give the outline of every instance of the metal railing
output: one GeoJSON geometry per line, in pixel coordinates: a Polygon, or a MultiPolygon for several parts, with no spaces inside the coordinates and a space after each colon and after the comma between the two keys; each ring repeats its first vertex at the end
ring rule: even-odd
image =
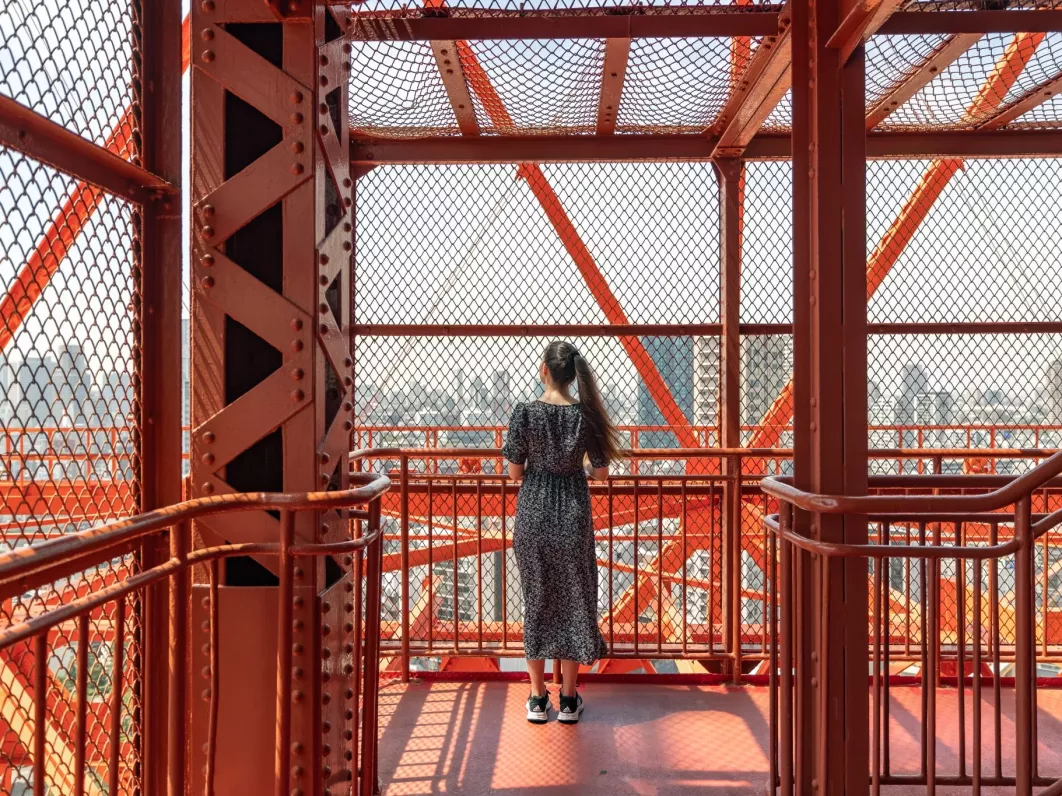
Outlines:
{"type": "MultiPolygon", "coordinates": [[[[1057,653],[1048,642],[1048,538],[1062,520],[1062,511],[1043,495],[1061,484],[1062,454],[1056,454],[1019,478],[909,479],[923,487],[922,494],[873,494],[855,497],[808,494],[781,478],[764,478],[760,488],[779,502],[779,513],[763,523],[771,533],[771,579],[778,584],[778,610],[771,615],[772,632],[780,638],[770,657],[771,781],[785,794],[804,792],[818,771],[825,771],[825,755],[844,725],[828,718],[824,694],[825,656],[807,655],[816,633],[824,633],[833,611],[830,592],[840,560],[868,562],[870,588],[870,783],[874,795],[887,785],[925,786],[927,794],[944,785],[970,786],[975,794],[989,786],[1013,786],[1020,796],[1031,794],[1034,785],[1051,785],[1062,772],[1042,773],[1039,760],[1037,695],[1039,664],[1057,653]],[[912,767],[911,754],[891,754],[891,728],[900,705],[895,704],[893,665],[898,657],[909,661],[914,646],[914,681],[921,695],[920,752],[912,767]],[[898,632],[886,573],[895,565],[917,576],[919,597],[904,607],[907,625],[898,632]],[[853,544],[815,538],[821,515],[842,515],[857,524],[868,522],[867,542],[853,544]],[[943,699],[953,699],[957,730],[954,769],[940,771],[937,739],[943,727],[943,699]],[[1000,595],[1000,564],[1013,568],[1014,584],[1011,594],[1000,595]],[[1043,544],[1040,618],[1037,614],[1037,544],[1043,544]],[[1013,707],[1000,697],[1003,686],[1013,686],[1013,707]],[[981,494],[946,494],[962,486],[981,494]],[[971,534],[971,527],[987,528],[987,533],[971,534]],[[902,540],[891,531],[904,528],[902,540]],[[1046,511],[1034,511],[1034,500],[1046,511]]],[[[870,487],[882,487],[882,479],[870,478],[870,487]]]]}
{"type": "MultiPolygon", "coordinates": [[[[607,482],[590,486],[599,572],[599,624],[613,660],[641,660],[648,672],[665,660],[699,661],[704,674],[763,685],[776,638],[770,623],[776,600],[771,561],[777,548],[762,519],[778,511],[778,501],[759,489],[764,472],[778,472],[789,464],[789,450],[662,449],[626,452],[607,482]]],[[[370,449],[352,454],[352,470],[372,469],[389,474],[397,486],[382,502],[383,520],[390,528],[383,563],[385,589],[382,651],[390,670],[408,677],[412,659],[501,658],[523,656],[520,583],[511,550],[518,487],[508,480],[498,450],[456,449],[370,449]],[[466,457],[477,465],[463,472],[455,463],[466,457]]],[[[896,572],[889,591],[896,617],[892,662],[901,671],[919,663],[921,636],[918,608],[924,589],[915,572],[896,572]]],[[[999,475],[874,475],[874,490],[885,493],[992,488],[1009,480],[999,475]]],[[[1057,556],[1058,539],[1048,534],[1040,541],[1043,621],[1062,617],[1062,589],[1047,589],[1048,571],[1057,556]]],[[[1014,536],[1002,515],[972,517],[964,532],[971,541],[1014,536]]],[[[938,474],[947,451],[873,451],[874,462],[910,454],[938,474]]],[[[1062,663],[1062,632],[1042,635],[1044,660],[1062,663]]],[[[1047,486],[1036,497],[1038,508],[1062,505],[1062,488],[1047,486]]],[[[885,531],[895,545],[909,542],[917,527],[895,523],[885,531]]],[[[1046,458],[1045,451],[1001,451],[1001,461],[1046,458]]],[[[997,583],[997,593],[1009,594],[1008,572],[997,583]]],[[[1013,661],[1012,647],[1001,650],[1001,664],[1013,661]]],[[[949,608],[958,599],[949,591],[949,608]]]]}
{"type": "MultiPolygon", "coordinates": [[[[302,494],[230,494],[201,498],[0,554],[0,601],[12,599],[105,561],[134,552],[153,538],[169,536],[169,558],[153,566],[143,567],[121,582],[99,588],[0,628],[0,656],[20,644],[32,649],[32,664],[22,706],[32,738],[33,788],[46,783],[52,792],[82,794],[94,767],[108,772],[107,793],[122,793],[117,755],[123,734],[122,679],[127,669],[123,639],[125,612],[157,584],[168,584],[169,643],[167,785],[171,796],[186,793],[189,740],[205,745],[204,793],[213,794],[219,706],[219,561],[232,556],[277,556],[279,574],[275,756],[276,794],[290,793],[293,680],[293,594],[299,574],[295,561],[303,557],[352,556],[356,600],[360,602],[364,583],[364,629],[359,609],[349,639],[353,646],[354,707],[361,701],[360,724],[355,720],[351,768],[362,796],[376,793],[381,553],[380,501],[391,485],[385,476],[363,474],[352,479],[358,488],[335,492],[302,494]],[[112,605],[115,615],[107,744],[110,761],[86,761],[88,668],[87,659],[92,614],[112,605]],[[205,569],[209,587],[209,686],[207,691],[209,723],[206,739],[189,739],[187,684],[190,657],[188,634],[191,572],[201,565],[205,569]],[[192,520],[224,513],[259,510],[280,512],[279,542],[231,544],[189,550],[192,520]],[[65,687],[49,676],[50,633],[73,625],[77,627],[76,714],[72,722],[55,724],[49,714],[49,691],[65,687]],[[296,512],[347,509],[353,524],[365,524],[364,533],[345,541],[325,544],[299,543],[294,534],[296,512]],[[73,746],[73,759],[57,764],[58,751],[50,747],[59,734],[73,746]]],[[[311,677],[321,677],[320,667],[308,667],[311,677]]]]}

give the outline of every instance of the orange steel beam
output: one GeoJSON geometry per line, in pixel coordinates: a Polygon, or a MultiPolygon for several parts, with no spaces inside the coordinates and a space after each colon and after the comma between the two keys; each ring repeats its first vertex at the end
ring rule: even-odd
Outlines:
{"type": "MultiPolygon", "coordinates": [[[[629,322],[618,300],[611,290],[592,256],[539,165],[534,163],[520,163],[517,175],[525,180],[550,220],[561,241],[572,258],[610,324],[625,324],[629,322]]],[[[672,429],[682,447],[700,447],[700,441],[672,394],[642,343],[637,337],[623,336],[618,339],[635,367],[666,422],[672,429]]],[[[467,78],[498,133],[507,134],[515,132],[515,124],[471,47],[464,41],[457,41],[456,46],[467,78]]]]}
{"type": "Polygon", "coordinates": [[[431,46],[436,64],[461,134],[467,136],[479,136],[480,130],[473,103],[469,94],[464,72],[458,57],[454,41],[432,41],[431,46]]]}
{"type": "Polygon", "coordinates": [[[905,0],[858,0],[845,17],[827,43],[828,48],[839,50],[841,63],[845,63],[857,47],[862,44],[881,27],[891,14],[898,10],[905,0]]]}
{"type": "MultiPolygon", "coordinates": [[[[0,352],[5,350],[58,269],[74,245],[76,240],[104,198],[104,191],[85,182],[79,182],[55,215],[26,264],[22,268],[0,302],[0,352]]],[[[104,150],[128,160],[134,109],[127,108],[105,141],[104,150]]],[[[186,16],[182,29],[183,70],[187,70],[189,62],[189,32],[190,20],[186,16]]]]}
{"type": "Polygon", "coordinates": [[[980,125],[978,129],[987,130],[997,129],[1005,126],[1016,120],[1025,113],[1059,95],[1062,90],[1062,73],[1051,80],[1031,91],[1017,101],[1011,104],[980,125]]]}
{"type": "Polygon", "coordinates": [[[866,126],[868,130],[874,129],[890,114],[905,103],[981,39],[983,34],[957,34],[947,38],[929,58],[897,85],[868,111],[866,119],[866,126]]]}
{"type": "Polygon", "coordinates": [[[605,54],[599,98],[596,131],[598,135],[609,135],[615,133],[631,44],[631,38],[612,38],[605,41],[605,54]]]}
{"type": "MultiPolygon", "coordinates": [[[[964,167],[964,160],[957,158],[936,159],[923,175],[912,194],[869,258],[867,265],[867,298],[869,302],[922,224],[938,197],[955,173],[964,167]]],[[[1016,35],[982,85],[967,112],[968,117],[978,118],[987,111],[1000,105],[1046,34],[1042,33],[1022,33],[1016,35]]],[[[774,447],[792,418],[793,381],[792,377],[769,409],[749,443],[749,448],[774,447]]]]}

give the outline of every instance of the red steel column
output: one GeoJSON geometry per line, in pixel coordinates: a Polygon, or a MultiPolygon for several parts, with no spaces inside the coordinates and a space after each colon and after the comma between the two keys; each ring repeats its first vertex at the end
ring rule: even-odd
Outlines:
{"type": "MultiPolygon", "coordinates": [[[[793,7],[794,329],[794,460],[797,485],[812,491],[837,494],[865,494],[867,457],[866,405],[865,137],[863,49],[858,48],[846,64],[826,44],[849,8],[843,0],[796,0],[793,7]]],[[[860,794],[868,792],[867,601],[867,567],[861,559],[823,561],[801,555],[797,611],[798,637],[797,711],[800,718],[797,792],[860,794]]],[[[866,542],[866,521],[798,513],[797,530],[822,540],[852,543],[866,542]]]]}
{"type": "MultiPolygon", "coordinates": [[[[308,492],[345,489],[353,407],[350,344],[350,269],[353,233],[347,102],[351,46],[345,41],[348,14],[316,4],[286,4],[283,20],[262,0],[193,3],[191,31],[193,125],[192,272],[192,496],[250,490],[308,492]]],[[[258,729],[273,726],[278,682],[289,691],[290,739],[281,768],[291,773],[284,791],[322,794],[325,782],[347,782],[355,775],[345,755],[355,710],[350,690],[353,625],[347,606],[352,560],[299,559],[291,567],[291,597],[278,607],[277,557],[260,556],[226,560],[219,596],[222,638],[219,661],[223,689],[218,720],[217,781],[260,793],[273,768],[261,763],[275,757],[274,740],[258,729]],[[227,619],[236,611],[250,624],[273,626],[278,611],[291,612],[290,645],[280,656],[272,636],[246,632],[227,619]],[[291,661],[290,671],[275,672],[261,661],[291,661]]],[[[280,520],[266,511],[199,522],[196,531],[207,543],[277,541],[280,520]]],[[[344,540],[349,533],[347,518],[336,513],[299,512],[293,519],[295,542],[344,540]]],[[[193,622],[192,656],[203,656],[209,637],[193,622]]],[[[205,704],[197,698],[191,702],[197,727],[204,721],[205,704]]],[[[200,780],[201,754],[192,748],[192,776],[200,780]]],[[[193,673],[207,663],[193,660],[193,673]]]]}
{"type": "MultiPolygon", "coordinates": [[[[722,230],[721,311],[722,331],[720,345],[719,444],[724,448],[740,448],[740,295],[743,219],[744,165],[740,160],[722,159],[715,163],[720,182],[721,224],[722,230]]],[[[722,521],[726,536],[723,562],[727,609],[724,613],[724,638],[732,655],[733,675],[736,681],[741,677],[741,594],[742,506],[739,482],[726,483],[722,511],[722,521]]],[[[740,475],[742,468],[739,458],[727,458],[724,463],[724,474],[736,478],[740,475]]]]}
{"type": "MultiPolygon", "coordinates": [[[[141,263],[139,360],[138,364],[141,443],[141,512],[181,501],[182,460],[182,222],[183,193],[140,205],[140,259],[141,263]]],[[[182,178],[182,76],[183,68],[182,17],[181,0],[158,0],[142,3],[141,97],[142,167],[180,189],[182,178]]],[[[167,749],[168,599],[166,582],[149,589],[144,601],[133,608],[140,614],[141,657],[131,662],[140,673],[142,745],[142,793],[165,793],[167,749]]],[[[141,555],[145,567],[160,563],[170,554],[164,540],[146,543],[141,555]]]]}

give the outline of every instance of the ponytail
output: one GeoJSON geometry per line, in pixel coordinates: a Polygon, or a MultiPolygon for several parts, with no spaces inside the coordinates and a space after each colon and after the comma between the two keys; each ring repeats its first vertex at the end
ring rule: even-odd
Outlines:
{"type": "Polygon", "coordinates": [[[589,364],[577,350],[572,355],[582,414],[587,428],[587,442],[588,452],[592,453],[591,459],[612,462],[618,458],[619,450],[619,437],[615,427],[608,415],[593,372],[589,364]]]}

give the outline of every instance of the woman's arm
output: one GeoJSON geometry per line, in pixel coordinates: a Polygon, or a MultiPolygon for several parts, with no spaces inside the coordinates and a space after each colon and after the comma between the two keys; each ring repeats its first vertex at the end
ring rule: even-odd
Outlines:
{"type": "Polygon", "coordinates": [[[525,465],[523,464],[515,464],[510,462],[508,465],[508,473],[511,480],[520,481],[524,475],[525,465]]]}
{"type": "Polygon", "coordinates": [[[602,481],[606,480],[609,476],[609,467],[607,465],[603,467],[593,467],[589,468],[589,475],[593,480],[602,481]]]}

